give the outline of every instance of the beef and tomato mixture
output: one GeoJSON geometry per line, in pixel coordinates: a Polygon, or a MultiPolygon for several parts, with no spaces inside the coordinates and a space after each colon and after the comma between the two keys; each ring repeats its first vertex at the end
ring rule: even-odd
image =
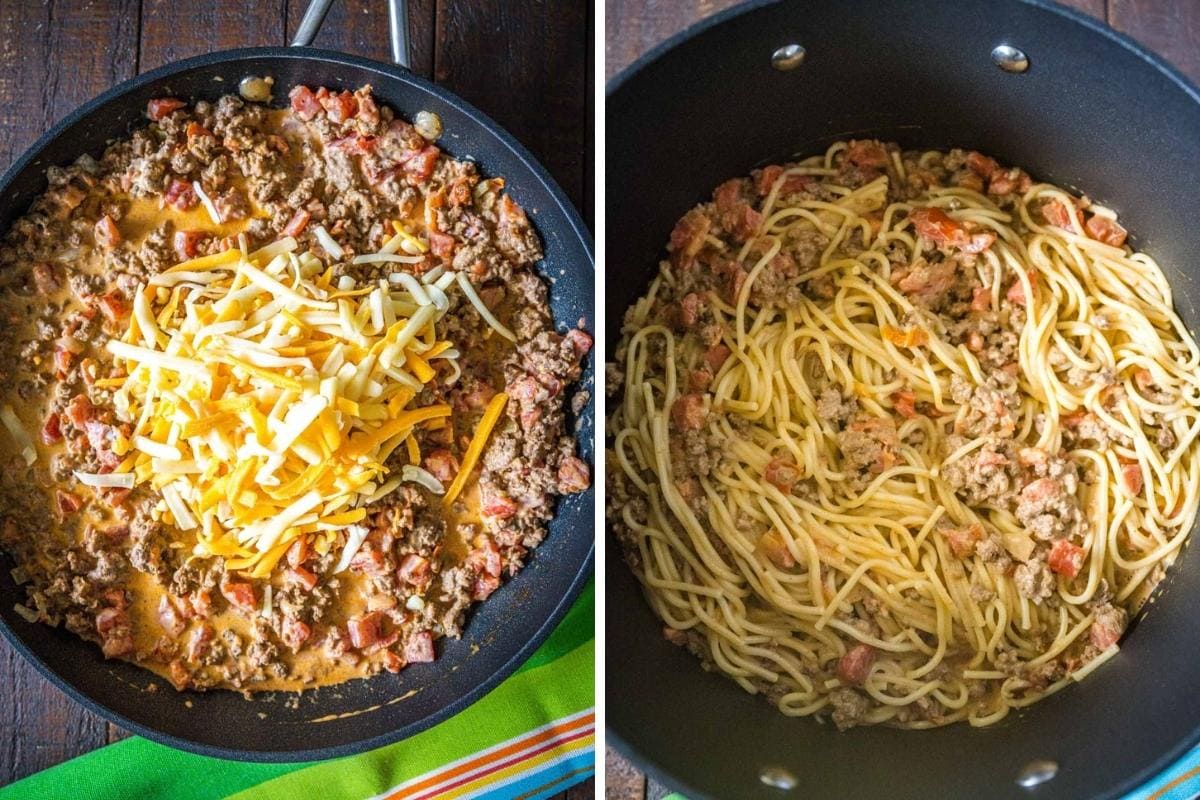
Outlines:
{"type": "MultiPolygon", "coordinates": [[[[435,660],[438,637],[460,635],[467,610],[519,570],[544,536],[558,495],[584,491],[591,476],[567,429],[568,397],[592,341],[581,325],[556,333],[544,283],[534,271],[542,246],[523,209],[504,192],[504,181],[439,150],[440,120],[423,111],[411,125],[375,100],[368,86],[354,92],[296,86],[283,110],[224,96],[214,103],[162,98],[148,103],[149,124],[94,157],[48,171],[49,188],[11,228],[0,247],[3,374],[4,471],[0,479],[0,545],[14,560],[13,576],[28,590],[21,616],[65,628],[99,645],[106,657],[129,660],[168,678],[176,688],[303,689],[435,660]]],[[[588,400],[582,391],[570,399],[577,412],[588,400]]]]}

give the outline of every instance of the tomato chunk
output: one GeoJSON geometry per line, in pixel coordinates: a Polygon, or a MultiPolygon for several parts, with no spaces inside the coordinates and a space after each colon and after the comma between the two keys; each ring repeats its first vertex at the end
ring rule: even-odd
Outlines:
{"type": "Polygon", "coordinates": [[[1083,548],[1079,547],[1064,539],[1055,542],[1048,555],[1047,563],[1050,569],[1057,574],[1072,578],[1078,574],[1084,562],[1085,552],[1083,548]]]}
{"type": "Polygon", "coordinates": [[[859,644],[848,651],[839,661],[836,671],[837,677],[845,683],[856,686],[861,686],[870,674],[871,668],[876,658],[877,652],[871,645],[859,644]]]}
{"type": "Polygon", "coordinates": [[[177,98],[167,97],[151,99],[147,105],[147,115],[151,120],[158,121],[180,108],[184,107],[187,103],[177,98]]]}

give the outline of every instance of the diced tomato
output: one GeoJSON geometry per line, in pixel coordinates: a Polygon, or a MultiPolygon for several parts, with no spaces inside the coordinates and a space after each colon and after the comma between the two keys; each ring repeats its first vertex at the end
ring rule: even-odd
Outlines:
{"type": "Polygon", "coordinates": [[[44,444],[51,445],[62,440],[62,435],[60,423],[61,419],[58,413],[52,412],[47,415],[41,430],[41,439],[44,444]]]}
{"type": "Polygon", "coordinates": [[[1098,619],[1090,626],[1089,633],[1089,637],[1093,646],[1102,651],[1107,649],[1119,641],[1122,631],[1111,624],[1106,620],[1098,619]]]}
{"type": "Polygon", "coordinates": [[[409,151],[400,157],[400,162],[404,171],[410,178],[419,183],[423,183],[431,177],[441,150],[433,145],[427,145],[421,149],[414,151],[409,151]]]}
{"type": "Polygon", "coordinates": [[[594,341],[591,335],[579,328],[573,328],[564,334],[564,341],[570,344],[577,358],[582,359],[592,348],[594,341]]]}
{"type": "Polygon", "coordinates": [[[229,603],[238,608],[245,611],[253,610],[258,606],[252,584],[245,582],[225,581],[220,584],[220,591],[229,603]]]}
{"type": "Polygon", "coordinates": [[[441,482],[447,484],[454,480],[460,468],[458,461],[450,451],[441,448],[430,451],[424,459],[425,469],[441,482]]]}
{"type": "Polygon", "coordinates": [[[284,227],[282,232],[286,236],[296,237],[305,229],[311,218],[311,213],[304,209],[299,209],[291,217],[284,227]]]}
{"type": "Polygon", "coordinates": [[[110,607],[102,610],[96,615],[96,625],[97,631],[101,638],[103,652],[106,658],[113,658],[127,656],[133,652],[134,646],[126,612],[122,609],[110,607]]]}
{"type": "Polygon", "coordinates": [[[918,416],[915,404],[915,395],[912,391],[906,390],[901,390],[892,394],[891,397],[895,411],[905,418],[913,418],[918,416]]]}
{"type": "Polygon", "coordinates": [[[418,588],[423,589],[428,586],[432,575],[431,566],[429,560],[417,554],[410,554],[404,556],[398,569],[397,576],[400,581],[418,588]]]}
{"type": "Polygon", "coordinates": [[[377,642],[381,637],[380,622],[381,613],[377,611],[356,617],[351,617],[347,622],[347,628],[352,646],[358,649],[366,648],[377,642]]]}
{"type": "Polygon", "coordinates": [[[940,246],[954,246],[966,252],[977,253],[987,249],[995,241],[995,235],[989,232],[970,235],[965,226],[950,217],[941,209],[934,207],[919,207],[911,210],[908,216],[919,236],[940,246]]]}
{"type": "Polygon", "coordinates": [[[194,615],[200,617],[207,617],[211,610],[211,594],[209,590],[205,589],[199,589],[189,594],[186,598],[194,615]]]}
{"type": "Polygon", "coordinates": [[[323,108],[310,88],[306,86],[299,85],[292,89],[289,95],[292,111],[303,120],[312,120],[323,108]]]}
{"type": "MultiPolygon", "coordinates": [[[[1027,300],[1023,283],[1018,279],[1010,286],[1005,295],[1007,300],[1011,303],[1022,306],[1027,305],[1027,300]]],[[[1033,270],[1029,270],[1028,275],[1029,281],[1031,286],[1036,287],[1037,283],[1037,273],[1033,270]]]]}
{"type": "Polygon", "coordinates": [[[1143,473],[1140,465],[1134,463],[1121,465],[1120,474],[1120,482],[1125,491],[1131,496],[1135,496],[1141,493],[1143,486],[1143,473]]]}
{"type": "Polygon", "coordinates": [[[1085,550],[1064,539],[1055,542],[1048,555],[1047,562],[1050,569],[1057,574],[1073,579],[1079,572],[1084,562],[1085,550]]]}
{"type": "Polygon", "coordinates": [[[302,565],[310,557],[310,548],[306,537],[299,538],[291,545],[286,553],[286,558],[289,565],[293,567],[302,565]]]}
{"type": "Polygon", "coordinates": [[[571,494],[584,491],[591,485],[590,472],[587,464],[577,457],[569,454],[561,460],[557,474],[557,489],[560,494],[571,494]]]}
{"type": "Polygon", "coordinates": [[[749,183],[741,179],[732,179],[717,187],[713,195],[715,204],[720,215],[721,225],[739,241],[745,241],[754,235],[762,220],[761,213],[754,209],[744,197],[743,188],[749,183]]]}
{"type": "Polygon", "coordinates": [[[364,155],[374,150],[376,138],[372,136],[364,136],[357,134],[351,134],[346,136],[330,141],[327,147],[340,150],[352,155],[364,155]]]}
{"type": "Polygon", "coordinates": [[[188,139],[200,137],[214,137],[213,133],[202,125],[195,121],[191,121],[186,125],[185,134],[188,139]]]}
{"type": "Polygon", "coordinates": [[[980,287],[974,288],[970,309],[976,312],[985,312],[990,308],[991,302],[991,291],[988,287],[980,287]]]}
{"type": "Polygon", "coordinates": [[[201,623],[194,629],[189,637],[186,649],[186,656],[189,661],[197,662],[203,659],[211,649],[211,644],[215,637],[215,629],[209,623],[201,623]]]}
{"type": "Polygon", "coordinates": [[[383,653],[383,660],[384,668],[389,672],[394,673],[398,673],[406,666],[406,662],[398,655],[392,651],[388,650],[383,653]]]}
{"type": "Polygon", "coordinates": [[[448,261],[452,259],[456,248],[456,241],[454,237],[434,230],[427,230],[430,246],[430,252],[435,256],[444,260],[448,261]]]}
{"type": "Polygon", "coordinates": [[[767,465],[763,474],[766,481],[785,493],[790,492],[794,485],[800,480],[801,474],[800,468],[790,459],[784,458],[774,458],[767,465]]]}
{"type": "Polygon", "coordinates": [[[308,624],[294,617],[285,617],[282,622],[281,629],[281,638],[293,651],[297,650],[311,637],[312,629],[308,624]]]}
{"type": "Polygon", "coordinates": [[[481,601],[485,600],[493,594],[500,584],[500,577],[486,574],[481,574],[476,577],[473,583],[471,597],[474,601],[481,601]]]}
{"type": "Polygon", "coordinates": [[[181,261],[193,258],[198,254],[200,243],[209,235],[203,231],[189,230],[181,230],[175,232],[173,241],[174,251],[181,261]]]}
{"type": "Polygon", "coordinates": [[[682,430],[698,430],[703,427],[706,416],[706,412],[703,405],[703,398],[697,394],[684,394],[677,398],[672,408],[672,418],[678,428],[682,430]]]}
{"type": "Polygon", "coordinates": [[[97,631],[102,637],[112,632],[117,628],[127,624],[127,616],[121,608],[110,607],[101,610],[96,617],[96,625],[97,631]]]}
{"type": "Polygon", "coordinates": [[[59,344],[55,348],[53,354],[54,365],[56,372],[60,375],[65,375],[71,368],[74,359],[74,355],[71,351],[59,344]]]}
{"type": "Polygon", "coordinates": [[[57,506],[61,516],[67,516],[76,513],[82,506],[82,501],[78,496],[71,492],[60,489],[56,489],[56,496],[57,506]]]}
{"type": "Polygon", "coordinates": [[[967,154],[966,161],[966,166],[977,175],[985,179],[990,178],[995,171],[999,169],[999,165],[995,160],[976,151],[972,151],[967,154]]]}
{"type": "Polygon", "coordinates": [[[108,320],[115,322],[123,319],[129,315],[130,308],[122,292],[115,288],[98,297],[97,302],[101,311],[108,320]]]}
{"type": "Polygon", "coordinates": [[[318,96],[320,104],[325,110],[328,118],[335,123],[341,123],[355,116],[358,110],[358,101],[352,92],[343,91],[336,93],[330,93],[323,97],[318,96]]]}
{"type": "Polygon", "coordinates": [[[981,526],[973,525],[967,528],[956,528],[947,530],[945,534],[948,544],[952,552],[957,558],[964,559],[970,557],[975,551],[976,544],[981,540],[983,532],[981,526]]]}
{"type": "Polygon", "coordinates": [[[1090,237],[1096,240],[1120,248],[1125,242],[1128,233],[1123,227],[1113,220],[1099,215],[1092,215],[1088,220],[1085,227],[1090,237]]]}
{"type": "Polygon", "coordinates": [[[123,610],[127,608],[127,597],[124,589],[114,587],[104,591],[102,594],[103,599],[109,606],[123,610]]]}
{"type": "Polygon", "coordinates": [[[121,458],[111,451],[118,432],[114,426],[94,420],[90,420],[84,423],[84,430],[88,443],[100,462],[102,467],[113,468],[120,463],[121,458]]]}
{"type": "Polygon", "coordinates": [[[730,348],[722,343],[717,343],[708,349],[705,353],[703,358],[706,365],[712,373],[716,373],[730,356],[731,352],[730,348]]]}
{"type": "Polygon", "coordinates": [[[869,676],[871,669],[876,658],[877,652],[871,645],[859,644],[849,650],[839,661],[836,671],[837,677],[844,683],[855,686],[861,686],[869,676]]]}
{"type": "Polygon", "coordinates": [[[758,551],[777,567],[784,569],[790,569],[796,565],[795,559],[778,531],[769,530],[760,537],[757,547],[758,551]]]}
{"type": "Polygon", "coordinates": [[[670,235],[669,248],[671,252],[672,262],[676,267],[688,267],[697,254],[702,249],[706,236],[711,228],[711,220],[700,211],[693,209],[688,212],[677,222],[670,235]]]}
{"type": "Polygon", "coordinates": [[[160,599],[157,612],[160,624],[173,638],[181,635],[186,627],[186,623],[182,618],[174,604],[167,595],[163,595],[160,599]]]}
{"type": "Polygon", "coordinates": [[[420,631],[412,635],[404,647],[404,657],[409,664],[433,662],[436,658],[432,635],[429,631],[420,631]]]}
{"type": "Polygon", "coordinates": [[[783,167],[779,165],[769,165],[754,173],[755,189],[757,193],[761,196],[767,195],[783,172],[783,167]]]}
{"type": "Polygon", "coordinates": [[[350,569],[364,574],[378,576],[386,574],[388,568],[384,554],[376,547],[372,543],[368,542],[361,547],[351,560],[349,565],[350,569]]]}
{"type": "Polygon", "coordinates": [[[846,153],[846,160],[858,167],[869,169],[885,169],[889,162],[889,156],[885,147],[877,141],[869,140],[851,141],[846,153]]]}
{"type": "Polygon", "coordinates": [[[506,519],[515,516],[519,509],[518,504],[505,494],[494,490],[482,492],[481,511],[484,516],[500,519],[506,519]]]}
{"type": "Polygon", "coordinates": [[[96,223],[94,229],[94,234],[96,243],[107,249],[111,249],[117,246],[121,242],[122,238],[120,232],[112,218],[107,215],[103,215],[96,223]]]}
{"type": "Polygon", "coordinates": [[[300,586],[306,591],[310,591],[316,586],[318,579],[314,573],[302,566],[295,566],[289,568],[285,573],[285,579],[294,583],[300,586]]]}
{"type": "Polygon", "coordinates": [[[172,179],[164,191],[162,197],[164,204],[168,204],[183,212],[195,207],[200,202],[194,187],[191,183],[178,179],[172,179]]]}
{"type": "Polygon", "coordinates": [[[171,113],[185,106],[185,102],[177,98],[169,97],[164,98],[156,98],[149,101],[147,107],[147,116],[154,121],[159,121],[171,113]]]}
{"type": "Polygon", "coordinates": [[[1050,200],[1042,205],[1041,210],[1043,216],[1048,223],[1057,227],[1065,229],[1073,229],[1071,218],[1071,214],[1066,205],[1058,200],[1050,200]]]}

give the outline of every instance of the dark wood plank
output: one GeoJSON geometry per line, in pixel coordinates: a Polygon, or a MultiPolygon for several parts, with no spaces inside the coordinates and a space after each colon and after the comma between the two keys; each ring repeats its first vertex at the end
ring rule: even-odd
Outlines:
{"type": "Polygon", "coordinates": [[[1107,0],[1058,0],[1064,5],[1068,6],[1102,20],[1106,20],[1106,8],[1107,0]]]}
{"type": "Polygon", "coordinates": [[[173,61],[213,51],[238,47],[280,45],[285,44],[286,0],[262,0],[253,4],[202,2],[181,2],[177,0],[143,0],[139,68],[143,72],[173,61]]]}
{"type": "MultiPolygon", "coordinates": [[[[51,125],[82,103],[116,83],[133,76],[136,69],[139,10],[138,0],[118,0],[106,4],[72,0],[50,3],[0,2],[0,131],[0,167],[6,166],[51,125]]],[[[0,736],[0,786],[104,744],[107,740],[107,724],[52,687],[5,643],[0,641],[0,730],[9,735],[0,736]]]]}
{"type": "Polygon", "coordinates": [[[0,98],[4,101],[0,106],[0,164],[6,166],[47,128],[85,101],[117,82],[132,77],[135,71],[139,0],[116,0],[106,3],[71,0],[51,4],[27,2],[0,2],[0,98]]]}
{"type": "Polygon", "coordinates": [[[1109,0],[1109,23],[1116,29],[1123,32],[1164,57],[1194,82],[1200,82],[1200,4],[1192,0],[1169,2],[1162,0],[1109,0]]]}
{"type": "Polygon", "coordinates": [[[606,79],[612,77],[643,53],[658,43],[701,19],[738,4],[742,0],[607,0],[605,8],[606,43],[605,58],[606,79]]]}
{"type": "Polygon", "coordinates": [[[612,748],[608,748],[605,755],[605,800],[646,800],[646,779],[636,768],[612,748]]]}
{"type": "Polygon", "coordinates": [[[51,686],[4,641],[0,639],[0,732],[0,781],[1,786],[101,746],[107,742],[106,723],[51,686]]]}
{"type": "MultiPolygon", "coordinates": [[[[387,0],[337,0],[332,6],[312,46],[354,54],[390,63],[391,55],[387,0]]],[[[433,71],[436,0],[409,0],[409,19],[412,71],[429,78],[433,71]]],[[[290,42],[308,5],[307,0],[287,0],[287,38],[290,42]]]]}
{"type": "Polygon", "coordinates": [[[584,173],[592,165],[585,162],[585,134],[587,71],[587,5],[585,1],[497,3],[486,0],[437,0],[437,40],[434,67],[435,80],[483,110],[527,146],[556,179],[577,208],[583,207],[584,173]]]}

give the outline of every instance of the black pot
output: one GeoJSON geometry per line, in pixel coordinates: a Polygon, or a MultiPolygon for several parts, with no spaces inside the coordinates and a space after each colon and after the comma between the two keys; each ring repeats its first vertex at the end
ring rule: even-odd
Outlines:
{"type": "MultiPolygon", "coordinates": [[[[674,222],[723,180],[796,154],[816,155],[837,139],[872,137],[898,141],[906,148],[972,148],[1024,167],[1036,177],[1080,190],[1118,211],[1135,247],[1155,256],[1172,282],[1178,309],[1190,328],[1198,320],[1200,229],[1191,218],[1200,177],[1200,94],[1174,70],[1130,40],[1075,12],[1035,0],[808,0],[750,4],[712,18],[657,47],[614,80],[608,89],[606,161],[607,346],[614,347],[624,311],[647,288],[674,222]],[[1007,44],[1025,51],[1029,68],[1021,74],[1002,71],[993,60],[993,48],[1007,44]],[[793,42],[807,49],[804,63],[790,72],[772,68],[772,53],[793,42]]],[[[610,535],[607,580],[606,699],[610,741],[654,777],[694,798],[777,798],[789,796],[759,780],[764,768],[784,767],[799,780],[794,796],[809,798],[1025,797],[1015,781],[1024,767],[1039,758],[1058,762],[1058,775],[1031,794],[1039,798],[1116,798],[1155,775],[1200,741],[1200,663],[1194,653],[1200,641],[1200,564],[1185,552],[1147,612],[1134,624],[1119,655],[1085,680],[988,729],[961,724],[923,732],[871,727],[840,733],[811,719],[792,719],[723,678],[704,672],[692,656],[668,643],[610,535]]]]}

